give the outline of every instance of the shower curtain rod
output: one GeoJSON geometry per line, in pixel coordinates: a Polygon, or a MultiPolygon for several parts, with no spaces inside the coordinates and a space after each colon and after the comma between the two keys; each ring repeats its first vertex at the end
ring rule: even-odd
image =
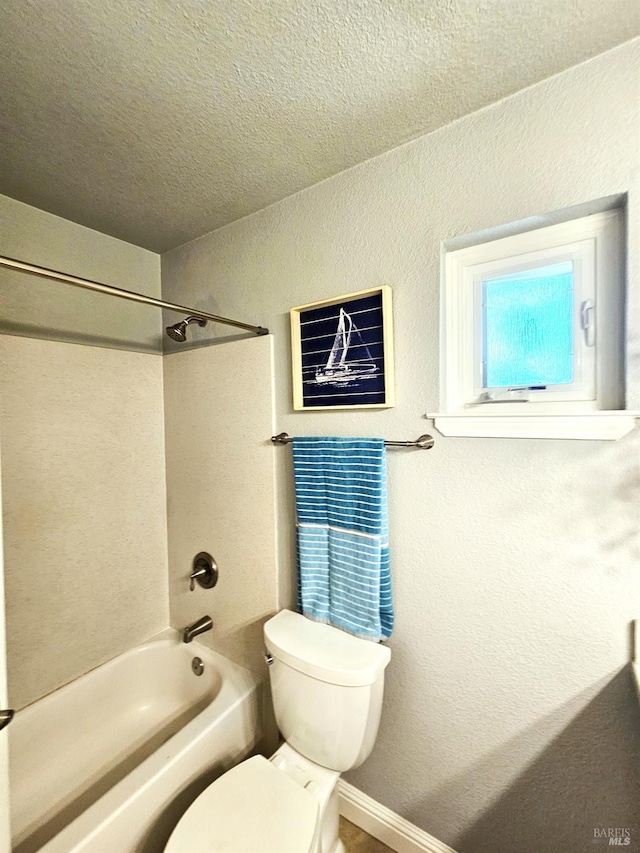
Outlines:
{"type": "Polygon", "coordinates": [[[257,335],[265,335],[269,333],[268,329],[215,315],[195,309],[171,303],[131,291],[115,287],[50,269],[26,263],[16,259],[0,256],[0,267],[57,281],[96,292],[102,293],[140,303],[147,304],[214,322],[236,327],[253,332],[257,335]]]}
{"type": "MultiPolygon", "coordinates": [[[[431,449],[434,445],[434,438],[428,434],[423,434],[417,440],[407,441],[384,440],[385,446],[410,447],[417,447],[423,449],[431,449]]],[[[271,437],[271,442],[274,444],[283,445],[292,443],[294,439],[285,432],[271,437]]]]}

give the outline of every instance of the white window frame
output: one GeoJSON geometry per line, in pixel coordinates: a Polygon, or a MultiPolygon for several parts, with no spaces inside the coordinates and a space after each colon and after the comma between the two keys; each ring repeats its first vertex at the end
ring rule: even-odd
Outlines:
{"type": "Polygon", "coordinates": [[[436,418],[436,427],[446,435],[503,435],[507,437],[532,437],[613,438],[633,427],[633,414],[624,411],[624,216],[622,209],[613,209],[446,252],[443,267],[441,334],[441,394],[440,413],[427,415],[436,418]],[[589,310],[589,331],[595,346],[588,346],[583,328],[577,328],[575,362],[576,373],[572,384],[551,386],[543,390],[488,389],[483,387],[481,281],[514,271],[551,264],[562,260],[572,260],[574,264],[574,316],[578,327],[583,306],[589,310]],[[584,418],[606,416],[608,423],[588,421],[584,418]]]}

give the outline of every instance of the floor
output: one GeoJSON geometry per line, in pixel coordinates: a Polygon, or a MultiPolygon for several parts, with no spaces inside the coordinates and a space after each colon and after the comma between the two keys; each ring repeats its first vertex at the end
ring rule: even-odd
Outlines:
{"type": "Polygon", "coordinates": [[[385,845],[342,817],[340,817],[339,835],[345,847],[346,853],[393,853],[390,848],[385,845]]]}

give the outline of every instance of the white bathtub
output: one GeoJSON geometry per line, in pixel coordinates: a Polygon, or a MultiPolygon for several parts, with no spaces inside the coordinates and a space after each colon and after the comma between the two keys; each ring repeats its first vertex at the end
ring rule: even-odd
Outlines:
{"type": "Polygon", "coordinates": [[[176,631],[170,629],[18,712],[9,729],[11,822],[13,853],[159,853],[187,804],[212,780],[253,751],[262,735],[261,680],[195,641],[184,645],[176,631]],[[196,677],[190,665],[196,655],[205,662],[204,674],[196,677]]]}

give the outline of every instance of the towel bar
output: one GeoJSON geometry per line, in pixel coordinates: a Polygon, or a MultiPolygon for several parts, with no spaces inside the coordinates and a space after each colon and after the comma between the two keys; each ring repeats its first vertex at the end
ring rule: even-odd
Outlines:
{"type": "MultiPolygon", "coordinates": [[[[423,449],[431,449],[434,445],[434,438],[428,434],[423,434],[418,439],[411,441],[402,441],[384,440],[385,446],[416,447],[423,449]]],[[[285,432],[279,434],[271,437],[271,442],[274,444],[283,445],[288,444],[293,442],[293,438],[285,432]]]]}

